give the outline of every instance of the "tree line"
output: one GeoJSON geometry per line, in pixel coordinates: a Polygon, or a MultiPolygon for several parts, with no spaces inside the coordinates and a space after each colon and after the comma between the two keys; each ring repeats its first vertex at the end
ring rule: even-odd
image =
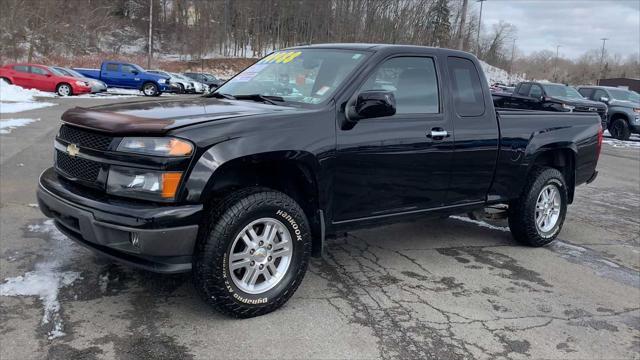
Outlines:
{"type": "Polygon", "coordinates": [[[505,22],[483,29],[477,40],[478,20],[477,7],[466,0],[109,0],[3,0],[3,10],[0,14],[0,61],[42,61],[52,58],[80,58],[93,55],[141,54],[148,51],[148,31],[151,6],[153,17],[152,48],[156,58],[174,54],[179,61],[216,57],[260,57],[275,49],[302,44],[336,42],[397,43],[456,48],[472,52],[488,63],[512,72],[525,73],[528,78],[550,79],[549,64],[553,61],[555,81],[592,82],[604,73],[608,75],[638,75],[638,56],[627,59],[608,57],[604,60],[588,54],[574,61],[552,57],[545,51],[524,56],[512,45],[518,29],[505,22]]]}

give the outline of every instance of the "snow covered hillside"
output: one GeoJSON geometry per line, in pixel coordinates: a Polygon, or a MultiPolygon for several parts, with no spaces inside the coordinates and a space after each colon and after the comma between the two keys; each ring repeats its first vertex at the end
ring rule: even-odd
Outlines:
{"type": "Polygon", "coordinates": [[[525,80],[523,74],[512,74],[512,76],[509,76],[508,72],[502,69],[492,66],[481,60],[479,60],[487,78],[488,83],[491,84],[498,82],[505,84],[514,84],[521,81],[525,80]]]}

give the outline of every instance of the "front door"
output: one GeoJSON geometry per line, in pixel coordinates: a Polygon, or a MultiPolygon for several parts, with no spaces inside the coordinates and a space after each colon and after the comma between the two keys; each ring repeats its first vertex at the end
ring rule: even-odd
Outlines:
{"type": "Polygon", "coordinates": [[[338,130],[333,195],[331,208],[334,223],[348,222],[352,220],[391,216],[395,214],[415,212],[444,205],[449,184],[450,164],[453,149],[452,130],[443,114],[443,109],[435,59],[429,56],[403,56],[386,59],[376,68],[356,93],[371,90],[392,91],[396,100],[397,109],[395,115],[386,117],[362,119],[350,130],[338,130]]]}

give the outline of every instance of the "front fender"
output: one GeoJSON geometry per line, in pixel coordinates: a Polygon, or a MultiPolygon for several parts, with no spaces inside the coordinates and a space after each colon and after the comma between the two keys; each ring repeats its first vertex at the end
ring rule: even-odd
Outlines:
{"type": "Polygon", "coordinates": [[[314,181],[317,183],[317,176],[320,166],[315,156],[309,152],[300,150],[276,150],[264,152],[250,153],[242,153],[241,149],[248,148],[241,143],[245,140],[241,138],[235,138],[223,141],[212,146],[199,157],[188,176],[185,185],[185,200],[189,202],[202,203],[205,199],[208,190],[212,188],[216,173],[220,168],[227,164],[243,159],[255,161],[293,161],[304,164],[310,171],[314,181]]]}

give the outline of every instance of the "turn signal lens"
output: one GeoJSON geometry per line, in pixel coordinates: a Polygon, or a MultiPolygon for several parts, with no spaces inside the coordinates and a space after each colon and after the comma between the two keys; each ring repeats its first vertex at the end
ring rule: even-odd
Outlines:
{"type": "Polygon", "coordinates": [[[182,172],[168,172],[162,174],[162,189],[161,196],[166,199],[171,199],[175,198],[176,193],[181,178],[182,172]]]}

